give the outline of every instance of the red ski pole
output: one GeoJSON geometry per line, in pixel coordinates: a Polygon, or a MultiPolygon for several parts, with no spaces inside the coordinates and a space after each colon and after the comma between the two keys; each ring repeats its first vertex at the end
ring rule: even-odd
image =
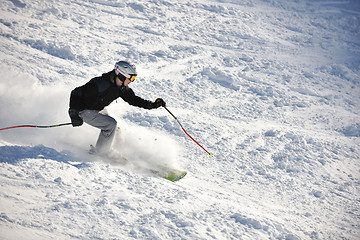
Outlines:
{"type": "Polygon", "coordinates": [[[14,126],[3,128],[0,129],[0,131],[3,130],[13,129],[18,128],[50,128],[63,126],[67,125],[71,125],[71,123],[63,123],[61,124],[51,125],[45,126],[29,125],[24,125],[14,126]]]}
{"type": "Polygon", "coordinates": [[[192,137],[188,134],[182,125],[176,117],[168,110],[166,106],[163,106],[168,112],[178,123],[186,135],[192,140],[199,146],[208,154],[209,154],[210,157],[212,157],[214,156],[210,153],[202,146],[192,137]]]}

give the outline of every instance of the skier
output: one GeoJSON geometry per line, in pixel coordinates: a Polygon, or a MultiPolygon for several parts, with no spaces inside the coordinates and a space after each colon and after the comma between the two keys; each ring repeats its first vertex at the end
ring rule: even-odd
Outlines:
{"type": "Polygon", "coordinates": [[[134,81],[137,75],[136,66],[126,61],[120,61],[115,64],[115,68],[111,71],[100,76],[92,79],[84,85],[76,88],[71,92],[70,99],[70,107],[68,111],[73,127],[81,126],[84,122],[94,127],[101,129],[95,148],[90,148],[90,153],[97,154],[101,154],[105,153],[110,149],[115,133],[117,127],[117,123],[115,119],[109,116],[105,108],[107,106],[114,100],[120,97],[126,102],[131,105],[147,109],[154,109],[166,105],[163,99],[158,98],[153,102],[149,101],[137,96],[129,86],[130,83],[134,81]]]}

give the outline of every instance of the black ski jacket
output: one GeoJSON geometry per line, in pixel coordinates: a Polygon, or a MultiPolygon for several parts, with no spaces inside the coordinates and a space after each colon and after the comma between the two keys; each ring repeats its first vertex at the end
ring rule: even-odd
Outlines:
{"type": "Polygon", "coordinates": [[[153,109],[153,104],[151,101],[145,100],[140,97],[136,96],[132,89],[124,86],[120,87],[117,86],[115,80],[115,74],[114,70],[92,79],[84,85],[76,88],[71,92],[70,101],[70,109],[75,109],[81,111],[86,109],[91,110],[96,110],[100,111],[111,103],[111,102],[120,97],[125,101],[131,105],[147,109],[153,109]]]}

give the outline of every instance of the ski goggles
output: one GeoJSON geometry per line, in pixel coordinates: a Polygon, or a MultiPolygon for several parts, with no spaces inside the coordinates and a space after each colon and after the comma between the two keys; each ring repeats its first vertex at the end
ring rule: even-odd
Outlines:
{"type": "Polygon", "coordinates": [[[137,75],[130,75],[130,78],[129,78],[131,82],[134,82],[137,75]]]}

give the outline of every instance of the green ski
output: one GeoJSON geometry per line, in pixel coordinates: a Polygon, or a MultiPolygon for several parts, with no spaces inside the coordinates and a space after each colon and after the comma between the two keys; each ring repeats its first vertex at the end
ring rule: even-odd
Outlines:
{"type": "Polygon", "coordinates": [[[175,182],[183,178],[188,173],[185,171],[179,170],[166,167],[161,166],[161,169],[159,170],[152,169],[148,169],[150,172],[156,175],[171,181],[174,182],[175,182]]]}
{"type": "Polygon", "coordinates": [[[165,166],[161,165],[157,165],[153,167],[150,167],[142,166],[133,162],[129,161],[127,158],[123,157],[116,158],[112,157],[111,160],[115,162],[119,163],[122,165],[130,164],[134,166],[134,168],[143,171],[149,172],[155,175],[168,180],[174,182],[178,181],[186,176],[187,172],[182,170],[180,170],[165,166]]]}

